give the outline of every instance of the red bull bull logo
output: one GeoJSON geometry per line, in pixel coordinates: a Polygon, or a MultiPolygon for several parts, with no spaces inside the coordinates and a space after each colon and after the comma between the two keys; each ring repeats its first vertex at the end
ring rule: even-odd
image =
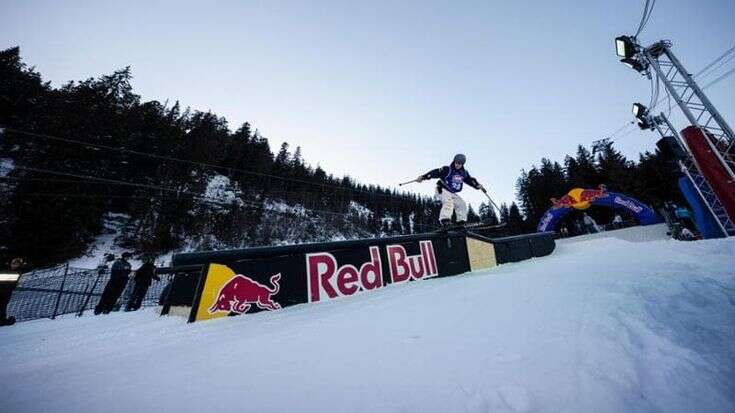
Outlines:
{"type": "Polygon", "coordinates": [[[571,190],[565,195],[559,199],[551,198],[552,204],[551,209],[572,208],[583,210],[589,208],[592,202],[598,199],[609,196],[605,185],[600,185],[598,189],[589,189],[575,188],[571,190]]]}
{"type": "Polygon", "coordinates": [[[223,285],[216,297],[216,299],[208,311],[212,314],[220,312],[243,314],[247,313],[254,305],[263,310],[276,310],[281,308],[280,304],[273,300],[273,296],[279,293],[281,274],[279,273],[270,277],[269,281],[272,286],[267,286],[259,283],[246,276],[239,274],[235,275],[223,285]]]}

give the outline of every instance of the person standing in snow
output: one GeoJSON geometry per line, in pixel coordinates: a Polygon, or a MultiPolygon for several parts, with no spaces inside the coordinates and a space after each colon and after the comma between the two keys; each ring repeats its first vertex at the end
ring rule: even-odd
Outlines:
{"type": "Polygon", "coordinates": [[[588,232],[589,233],[591,234],[599,232],[598,229],[597,225],[593,218],[588,215],[585,213],[583,213],[583,221],[588,232]]]}
{"type": "Polygon", "coordinates": [[[456,213],[457,225],[461,226],[466,223],[468,210],[466,202],[457,194],[462,190],[464,182],[469,185],[478,190],[484,190],[484,188],[476,179],[472,177],[464,167],[466,160],[466,156],[462,154],[457,154],[450,165],[432,170],[418,177],[416,182],[421,182],[425,180],[438,178],[437,187],[437,193],[439,194],[442,204],[439,220],[442,226],[446,227],[450,225],[453,212],[456,213]]]}
{"type": "Polygon", "coordinates": [[[131,265],[127,260],[133,255],[129,252],[124,252],[120,258],[113,262],[110,272],[110,278],[104,289],[99,304],[95,307],[94,314],[97,315],[101,313],[108,314],[113,308],[115,304],[126,287],[131,270],[131,265]]]}
{"type": "Polygon", "coordinates": [[[13,290],[16,288],[19,279],[22,272],[27,270],[25,262],[22,258],[14,258],[9,264],[5,265],[2,271],[0,271],[0,326],[8,326],[13,324],[17,321],[14,316],[7,317],[7,307],[10,302],[13,290]]]}
{"type": "Polygon", "coordinates": [[[615,215],[612,222],[613,225],[612,225],[614,229],[618,229],[622,228],[623,224],[622,218],[619,214],[615,214],[615,215]]]}
{"type": "Polygon", "coordinates": [[[143,300],[151,284],[153,279],[160,280],[160,279],[155,273],[156,268],[151,257],[146,257],[143,264],[136,270],[134,280],[135,282],[133,292],[126,306],[125,311],[134,311],[140,309],[143,300]]]}

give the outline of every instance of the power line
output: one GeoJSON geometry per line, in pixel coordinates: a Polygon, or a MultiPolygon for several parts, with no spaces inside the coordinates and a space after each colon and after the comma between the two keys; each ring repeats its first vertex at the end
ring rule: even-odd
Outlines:
{"type": "Polygon", "coordinates": [[[325,184],[271,174],[212,164],[160,155],[107,145],[87,142],[45,134],[26,131],[13,128],[5,128],[5,131],[40,138],[67,143],[71,143],[96,148],[114,151],[163,160],[185,163],[187,164],[240,173],[298,183],[351,192],[369,194],[367,195],[384,197],[393,199],[402,195],[385,194],[375,191],[376,192],[367,191],[356,188],[352,189],[343,187],[336,185],[325,184]]]}
{"type": "MultiPolygon", "coordinates": [[[[692,77],[697,77],[701,75],[706,71],[728,55],[734,52],[735,52],[735,45],[734,45],[717,58],[713,60],[713,61],[703,68],[692,77]]],[[[731,58],[724,62],[722,63],[726,63],[731,60],[735,56],[734,54],[731,58]]],[[[713,71],[717,70],[718,68],[722,66],[722,64],[717,68],[713,69],[713,71]]]]}
{"type": "Polygon", "coordinates": [[[704,90],[723,80],[728,77],[735,73],[735,67],[734,67],[716,79],[706,85],[701,89],[704,90]]]}
{"type": "MultiPolygon", "coordinates": [[[[198,194],[183,190],[156,185],[144,184],[68,172],[20,166],[15,166],[16,169],[26,170],[39,173],[45,173],[55,175],[73,177],[89,180],[98,181],[98,183],[114,184],[141,188],[158,190],[177,193],[177,196],[152,195],[148,196],[111,195],[95,194],[75,194],[53,193],[36,193],[36,196],[57,197],[117,198],[146,199],[155,198],[189,200],[197,200],[225,206],[232,206],[233,202],[198,194]],[[180,197],[181,194],[188,195],[187,197],[180,197]]],[[[245,202],[238,198],[240,206],[258,209],[278,214],[287,215],[293,215],[297,213],[283,212],[268,208],[262,205],[245,202]]],[[[348,217],[350,214],[304,207],[306,210],[332,216],[348,217]]],[[[414,227],[433,229],[434,228],[418,223],[414,223],[414,227]]],[[[30,195],[35,193],[28,193],[23,195],[30,195]]],[[[84,181],[78,181],[80,184],[84,181]]]]}

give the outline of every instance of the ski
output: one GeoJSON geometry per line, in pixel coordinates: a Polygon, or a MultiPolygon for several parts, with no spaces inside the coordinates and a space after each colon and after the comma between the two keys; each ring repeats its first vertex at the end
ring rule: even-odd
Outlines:
{"type": "Polygon", "coordinates": [[[472,224],[458,225],[452,225],[450,226],[437,228],[434,232],[439,232],[444,233],[454,231],[459,231],[480,230],[495,229],[505,227],[506,223],[493,224],[477,223],[470,223],[472,224]]]}

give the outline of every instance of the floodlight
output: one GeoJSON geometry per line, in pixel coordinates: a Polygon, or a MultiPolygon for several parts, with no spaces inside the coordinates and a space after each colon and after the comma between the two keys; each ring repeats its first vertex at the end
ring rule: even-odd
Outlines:
{"type": "Polygon", "coordinates": [[[17,273],[7,273],[3,272],[5,273],[0,273],[0,283],[5,282],[17,282],[21,274],[17,273]]]}
{"type": "Polygon", "coordinates": [[[620,36],[615,39],[616,52],[619,57],[626,58],[631,58],[637,53],[636,48],[637,44],[636,43],[635,37],[625,36],[620,36]]]}
{"type": "Polygon", "coordinates": [[[638,119],[644,118],[647,114],[647,107],[639,103],[634,103],[632,107],[632,112],[634,116],[638,119]]]}

